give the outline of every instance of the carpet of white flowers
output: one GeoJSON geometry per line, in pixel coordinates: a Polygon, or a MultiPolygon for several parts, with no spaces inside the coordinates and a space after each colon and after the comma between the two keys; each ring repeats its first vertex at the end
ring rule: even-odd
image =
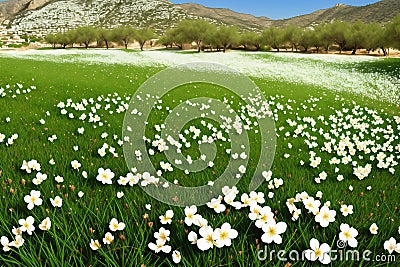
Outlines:
{"type": "MultiPolygon", "coordinates": [[[[14,262],[23,259],[28,250],[20,251],[33,240],[52,239],[53,233],[63,227],[75,227],[71,224],[64,225],[59,217],[79,216],[76,221],[85,220],[86,216],[102,216],[102,224],[90,221],[83,253],[106,256],[108,252],[129,246],[137,237],[128,233],[146,231],[149,237],[139,252],[165,256],[166,262],[194,265],[187,254],[203,253],[208,250],[222,250],[246,239],[250,226],[255,234],[256,249],[273,244],[282,249],[290,248],[290,243],[303,235],[299,231],[307,231],[303,241],[308,247],[303,247],[307,261],[334,264],[328,251],[338,248],[338,241],[343,241],[348,249],[366,250],[372,247],[359,247],[373,239],[378,252],[395,255],[400,253],[400,221],[396,202],[395,209],[379,214],[379,205],[387,205],[377,200],[374,187],[378,183],[394,187],[392,195],[399,194],[397,186],[400,171],[400,111],[399,77],[379,73],[363,73],[354,69],[354,63],[376,61],[369,57],[310,56],[310,55],[283,54],[266,57],[261,54],[247,55],[245,53],[218,54],[218,61],[238,68],[239,71],[261,80],[280,80],[296,90],[295,85],[321,87],[332,95],[336,104],[327,106],[320,94],[301,97],[264,92],[277,127],[278,143],[274,167],[262,172],[265,185],[257,191],[245,192],[240,186],[223,187],[218,197],[209,200],[206,207],[187,206],[177,213],[177,208],[156,204],[148,198],[134,204],[143,206],[134,221],[126,213],[131,203],[123,202],[133,187],[158,185],[158,177],[166,175],[173,185],[197,183],[184,177],[197,177],[190,174],[189,170],[180,170],[181,160],[168,163],[162,155],[166,150],[177,149],[185,155],[187,165],[197,160],[202,161],[209,173],[200,179],[211,187],[224,166],[218,160],[210,161],[204,154],[195,156],[188,152],[202,142],[230,141],[226,134],[230,131],[257,131],[256,123],[245,120],[248,110],[239,108],[236,111],[241,116],[237,120],[227,120],[223,126],[200,119],[197,124],[188,125],[178,139],[162,139],[160,133],[166,126],[164,120],[148,122],[155,127],[144,137],[149,151],[138,151],[136,157],[147,152],[151,156],[158,170],[156,173],[138,173],[135,168],[128,170],[124,165],[123,143],[129,141],[122,134],[122,120],[131,100],[131,92],[90,93],[92,96],[79,96],[79,87],[75,93],[62,92],[27,118],[35,120],[26,124],[27,119],[18,115],[29,111],[23,108],[32,98],[39,98],[44,89],[36,84],[37,76],[24,83],[17,79],[12,81],[0,80],[0,177],[2,183],[2,206],[10,221],[3,221],[0,230],[4,264],[12,264],[13,255],[19,255],[14,262]],[[345,92],[362,99],[380,98],[394,107],[391,112],[350,100],[340,93],[345,92]],[[105,206],[121,200],[121,207],[113,215],[103,214],[105,206]],[[96,210],[87,208],[85,213],[75,213],[79,204],[83,210],[89,201],[98,201],[96,210]],[[112,188],[114,196],[104,199],[88,195],[103,194],[103,188],[112,188]],[[331,191],[340,191],[353,198],[331,199],[331,191]],[[372,198],[374,213],[364,210],[365,199],[372,198]],[[181,234],[175,234],[174,223],[185,227],[181,234]],[[138,216],[146,223],[131,227],[138,216]],[[314,187],[302,187],[303,179],[314,187]],[[15,112],[9,109],[19,107],[25,111],[15,112]],[[308,227],[292,230],[305,224],[308,227]],[[233,214],[229,220],[224,217],[233,214]],[[362,226],[355,221],[362,220],[362,226]]],[[[75,52],[36,51],[18,54],[9,53],[2,57],[61,62],[139,65],[145,68],[153,65],[173,65],[190,60],[216,60],[214,54],[183,54],[178,56],[168,52],[129,53],[128,57],[123,51],[83,51],[88,54],[80,57],[70,57],[75,52]]],[[[254,155],[230,152],[229,146],[224,148],[219,159],[249,160],[254,155]]],[[[158,111],[167,115],[179,101],[159,101],[158,111]]],[[[237,172],[245,176],[253,168],[241,165],[237,172]]],[[[244,250],[234,249],[239,258],[244,250]]],[[[378,197],[386,192],[377,192],[378,197]]]]}

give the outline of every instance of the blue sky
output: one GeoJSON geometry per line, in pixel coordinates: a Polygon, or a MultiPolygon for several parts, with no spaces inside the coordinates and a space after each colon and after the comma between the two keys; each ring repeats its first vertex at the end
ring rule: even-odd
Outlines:
{"type": "Polygon", "coordinates": [[[349,5],[360,6],[378,2],[378,0],[248,0],[246,1],[240,0],[177,0],[169,0],[174,3],[183,3],[192,2],[204,5],[210,7],[220,7],[227,8],[239,12],[252,14],[258,16],[265,16],[273,19],[286,18],[309,13],[317,10],[331,7],[338,3],[341,3],[349,5]]]}

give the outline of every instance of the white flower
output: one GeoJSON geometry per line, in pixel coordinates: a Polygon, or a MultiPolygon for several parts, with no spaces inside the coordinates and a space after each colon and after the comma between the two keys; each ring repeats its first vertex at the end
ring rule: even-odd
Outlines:
{"type": "Polygon", "coordinates": [[[148,244],[148,247],[152,250],[156,252],[154,253],[157,253],[161,251],[165,253],[170,253],[171,249],[171,246],[167,245],[165,245],[165,243],[158,239],[156,240],[156,244],[152,243],[152,242],[148,244]]]}
{"type": "Polygon", "coordinates": [[[94,250],[98,250],[101,246],[100,242],[97,240],[95,240],[91,239],[90,246],[91,249],[94,250]]]}
{"type": "Polygon", "coordinates": [[[45,174],[41,174],[43,173],[39,172],[35,175],[37,176],[32,180],[32,183],[36,185],[40,185],[41,183],[47,179],[47,175],[45,174]]]}
{"type": "Polygon", "coordinates": [[[258,204],[254,204],[250,206],[250,212],[248,216],[250,219],[251,220],[257,220],[260,216],[260,214],[261,206],[257,205],[258,204]]]}
{"type": "Polygon", "coordinates": [[[261,238],[262,241],[269,244],[273,242],[277,244],[281,244],[282,243],[282,239],[280,235],[286,231],[287,227],[286,223],[284,222],[280,222],[278,223],[277,224],[275,220],[272,220],[267,223],[263,225],[262,229],[264,233],[261,238]]]}
{"type": "Polygon", "coordinates": [[[72,168],[76,170],[78,170],[81,166],[81,162],[80,164],[77,160],[73,160],[71,163],[72,168]]]}
{"type": "Polygon", "coordinates": [[[349,214],[353,214],[353,207],[352,205],[346,206],[348,205],[341,205],[341,209],[340,210],[345,217],[349,215],[349,214]]]}
{"type": "Polygon", "coordinates": [[[378,227],[376,224],[377,223],[373,223],[370,227],[369,230],[371,233],[372,234],[376,235],[379,228],[378,227]]]}
{"type": "Polygon", "coordinates": [[[32,190],[30,193],[30,195],[26,195],[24,198],[24,201],[28,204],[27,207],[30,211],[31,210],[35,207],[33,206],[39,206],[41,205],[43,201],[40,197],[40,191],[32,190]]]}
{"type": "Polygon", "coordinates": [[[321,223],[319,224],[323,227],[326,227],[331,223],[335,221],[336,211],[334,210],[330,210],[327,206],[323,206],[315,217],[315,221],[321,223]]]}
{"type": "Polygon", "coordinates": [[[146,204],[145,207],[147,210],[151,210],[151,204],[146,204]]]}
{"type": "Polygon", "coordinates": [[[51,221],[49,217],[46,217],[41,223],[39,226],[39,230],[40,229],[44,231],[49,230],[51,227],[51,221]]]}
{"type": "Polygon", "coordinates": [[[217,213],[220,213],[224,211],[225,211],[226,208],[224,204],[222,204],[220,199],[218,198],[214,198],[209,202],[208,201],[207,206],[210,208],[215,209],[213,210],[217,213]]]}
{"type": "Polygon", "coordinates": [[[62,198],[58,196],[57,196],[53,199],[54,198],[50,198],[50,201],[54,208],[55,207],[62,207],[62,198]]]}
{"type": "Polygon", "coordinates": [[[175,250],[174,250],[172,254],[172,258],[174,263],[180,263],[181,259],[181,253],[179,251],[175,250]]]}
{"type": "Polygon", "coordinates": [[[313,261],[319,260],[322,264],[329,264],[331,261],[329,253],[330,249],[330,246],[326,243],[320,244],[318,240],[314,238],[313,237],[310,241],[310,247],[312,248],[305,251],[305,256],[308,260],[313,261]]]}
{"type": "Polygon", "coordinates": [[[120,231],[124,230],[125,226],[126,225],[122,222],[117,222],[119,221],[115,218],[112,218],[109,224],[109,226],[110,230],[114,232],[118,230],[119,231],[120,231]]]}
{"type": "Polygon", "coordinates": [[[257,192],[254,191],[250,192],[249,196],[251,199],[252,200],[260,204],[265,203],[264,193],[262,192],[257,192]]]}
{"type": "Polygon", "coordinates": [[[271,180],[272,176],[272,171],[268,171],[267,173],[267,171],[263,171],[262,174],[262,175],[265,179],[267,181],[271,180]]]}
{"type": "Polygon", "coordinates": [[[98,170],[98,174],[96,178],[99,181],[103,183],[101,184],[112,184],[112,179],[114,178],[115,174],[109,169],[104,170],[103,168],[99,168],[98,170]]]}
{"type": "Polygon", "coordinates": [[[15,236],[20,235],[22,235],[22,232],[20,227],[18,228],[13,227],[12,232],[15,236]]]}
{"type": "Polygon", "coordinates": [[[396,239],[392,237],[390,239],[385,241],[384,244],[384,249],[388,251],[390,255],[394,251],[400,253],[400,244],[397,244],[396,239]]]}
{"type": "Polygon", "coordinates": [[[1,236],[0,240],[1,244],[3,247],[3,251],[6,252],[10,251],[11,250],[10,245],[9,239],[5,236],[1,236]]]}
{"type": "Polygon", "coordinates": [[[191,226],[192,225],[194,220],[198,215],[196,215],[197,209],[198,208],[194,205],[193,205],[189,207],[185,207],[184,211],[185,213],[185,223],[187,226],[191,226]]]}
{"type": "Polygon", "coordinates": [[[220,227],[222,228],[216,228],[213,234],[216,242],[216,246],[218,247],[229,246],[231,245],[231,240],[236,238],[238,236],[238,232],[234,229],[232,229],[230,224],[229,223],[225,223],[220,227]]]}
{"type": "Polygon", "coordinates": [[[246,167],[242,165],[241,166],[240,165],[238,169],[241,174],[244,174],[246,171],[246,167]]]}
{"type": "Polygon", "coordinates": [[[188,241],[192,242],[190,243],[192,244],[196,244],[198,239],[198,237],[196,233],[192,231],[188,234],[188,241]]]}
{"type": "Polygon", "coordinates": [[[197,240],[197,245],[200,250],[204,251],[209,249],[213,247],[216,243],[214,239],[215,235],[213,230],[211,226],[204,226],[200,228],[199,233],[201,237],[201,238],[197,240]]]}
{"type": "Polygon", "coordinates": [[[109,232],[107,232],[104,237],[103,239],[103,243],[105,244],[109,244],[108,245],[112,243],[114,240],[114,236],[109,232]]]}
{"type": "Polygon", "coordinates": [[[274,220],[274,214],[273,214],[271,209],[269,206],[265,206],[260,209],[259,212],[258,218],[255,223],[256,227],[261,228],[262,228],[263,225],[270,222],[272,220],[274,220]]]}
{"type": "Polygon", "coordinates": [[[169,234],[170,236],[170,231],[165,229],[166,228],[161,227],[158,232],[156,232],[154,233],[154,237],[158,240],[164,241],[162,242],[165,243],[170,240],[169,234]]]}
{"type": "Polygon", "coordinates": [[[354,238],[358,235],[358,231],[355,228],[351,227],[347,224],[341,224],[340,227],[341,232],[339,234],[339,239],[346,242],[349,246],[354,248],[357,247],[358,243],[358,241],[354,238]]]}
{"type": "Polygon", "coordinates": [[[34,225],[33,227],[34,222],[34,218],[31,216],[29,216],[25,219],[21,219],[17,222],[22,226],[20,226],[20,230],[23,232],[27,232],[30,235],[32,235],[32,233],[35,229],[34,225]]]}
{"type": "Polygon", "coordinates": [[[247,207],[252,205],[257,204],[255,200],[251,199],[247,193],[243,193],[241,196],[242,207],[247,207]]]}
{"type": "Polygon", "coordinates": [[[8,246],[18,248],[22,246],[24,244],[24,240],[21,235],[16,235],[14,240],[8,244],[10,245],[8,246]]]}
{"type": "Polygon", "coordinates": [[[119,199],[123,197],[124,195],[124,193],[122,192],[117,192],[117,198],[119,198],[119,199]]]}
{"type": "Polygon", "coordinates": [[[163,215],[159,216],[160,222],[163,224],[171,224],[173,216],[174,216],[174,212],[171,210],[167,210],[165,215],[163,215]]]}
{"type": "Polygon", "coordinates": [[[305,199],[304,199],[303,203],[306,209],[313,213],[315,216],[318,213],[321,202],[318,200],[314,200],[314,198],[313,197],[309,197],[305,199]]]}
{"type": "Polygon", "coordinates": [[[64,182],[64,178],[60,176],[57,176],[54,178],[57,183],[60,183],[64,182]]]}
{"type": "Polygon", "coordinates": [[[80,191],[79,191],[77,195],[78,195],[79,198],[82,198],[84,196],[84,192],[80,191]]]}

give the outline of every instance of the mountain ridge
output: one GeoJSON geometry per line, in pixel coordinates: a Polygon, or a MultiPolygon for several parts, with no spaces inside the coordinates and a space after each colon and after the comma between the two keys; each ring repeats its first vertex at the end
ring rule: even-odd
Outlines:
{"type": "Polygon", "coordinates": [[[0,3],[0,23],[16,30],[28,30],[32,32],[43,30],[43,32],[52,32],[85,25],[89,25],[105,27],[114,27],[127,24],[138,27],[150,27],[158,32],[162,32],[176,24],[179,20],[201,18],[217,24],[236,25],[242,30],[249,30],[260,31],[265,28],[271,26],[281,27],[293,24],[302,27],[338,20],[371,22],[376,21],[382,24],[388,22],[400,12],[400,0],[382,0],[376,3],[363,6],[351,6],[339,4],[333,7],[316,11],[309,14],[302,15],[287,19],[273,20],[264,16],[258,17],[248,14],[239,13],[226,8],[210,8],[196,3],[174,4],[167,0],[138,0],[134,1],[124,0],[110,0],[106,1],[96,0],[9,0],[0,3]]]}

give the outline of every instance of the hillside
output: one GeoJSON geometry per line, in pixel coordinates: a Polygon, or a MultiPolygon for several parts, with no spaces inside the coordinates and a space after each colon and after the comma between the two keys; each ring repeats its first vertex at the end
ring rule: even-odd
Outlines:
{"type": "Polygon", "coordinates": [[[20,12],[27,10],[33,10],[45,5],[47,3],[51,1],[49,0],[8,0],[10,1],[0,2],[0,24],[3,20],[7,19],[11,19],[17,14],[20,12]]]}
{"type": "Polygon", "coordinates": [[[175,25],[179,20],[201,18],[216,24],[237,25],[240,30],[251,30],[260,31],[265,28],[272,25],[280,27],[294,24],[302,27],[337,20],[355,21],[360,20],[367,22],[376,21],[382,23],[388,22],[395,16],[400,13],[400,0],[383,0],[374,4],[359,7],[342,5],[337,5],[329,9],[319,10],[309,14],[281,20],[272,20],[266,17],[256,17],[252,15],[239,13],[223,8],[210,8],[194,3],[175,5],[167,0],[41,0],[9,0],[0,4],[0,23],[7,26],[15,31],[25,31],[38,34],[61,31],[84,25],[89,25],[113,28],[123,25],[128,25],[138,27],[149,27],[160,33],[175,25]]]}
{"type": "Polygon", "coordinates": [[[360,7],[343,5],[337,5],[331,8],[323,10],[319,10],[310,14],[304,15],[282,20],[277,20],[273,22],[275,26],[285,26],[289,25],[308,26],[312,24],[318,24],[324,22],[328,22],[336,20],[353,22],[359,20],[368,23],[375,21],[382,23],[390,22],[396,15],[400,14],[400,0],[382,0],[382,1],[372,4],[360,7]]]}
{"type": "Polygon", "coordinates": [[[246,27],[244,28],[253,27],[259,29],[271,26],[272,20],[266,17],[256,17],[252,15],[248,14],[244,14],[235,12],[229,9],[223,8],[209,8],[202,5],[197,4],[193,3],[188,3],[186,4],[178,4],[178,6],[185,10],[189,13],[197,15],[202,17],[206,17],[224,22],[225,24],[232,25],[236,25],[239,27],[246,27]]]}
{"type": "Polygon", "coordinates": [[[10,0],[19,4],[20,11],[13,15],[12,21],[9,25],[12,29],[19,30],[25,30],[29,32],[42,33],[55,32],[69,29],[84,25],[89,25],[113,28],[123,25],[128,25],[138,27],[149,27],[154,29],[159,32],[163,31],[182,19],[198,18],[198,16],[189,14],[184,10],[174,5],[170,2],[166,0],[138,0],[134,1],[128,0],[110,0],[106,1],[100,0],[92,0],[88,1],[82,0],[42,0],[41,5],[35,8],[27,8],[27,5],[31,5],[33,1],[28,1],[25,5],[19,2],[21,0],[10,0]]]}

